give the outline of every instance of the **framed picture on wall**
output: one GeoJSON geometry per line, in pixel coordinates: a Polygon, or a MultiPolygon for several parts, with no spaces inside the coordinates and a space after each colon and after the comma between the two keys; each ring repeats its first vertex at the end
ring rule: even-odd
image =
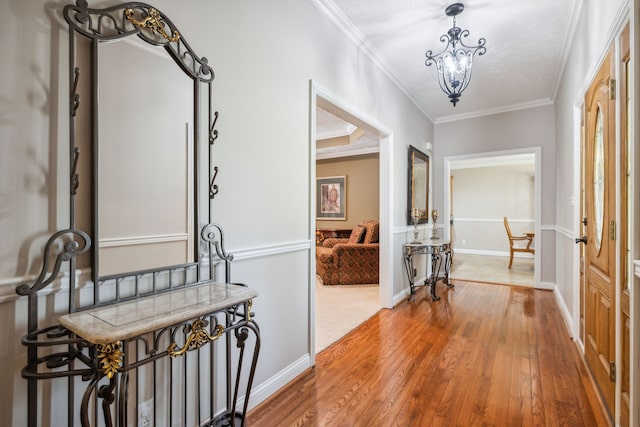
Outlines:
{"type": "Polygon", "coordinates": [[[346,220],[346,176],[337,176],[333,177],[327,177],[317,178],[316,196],[317,200],[316,207],[317,214],[316,215],[317,219],[326,220],[346,220]]]}

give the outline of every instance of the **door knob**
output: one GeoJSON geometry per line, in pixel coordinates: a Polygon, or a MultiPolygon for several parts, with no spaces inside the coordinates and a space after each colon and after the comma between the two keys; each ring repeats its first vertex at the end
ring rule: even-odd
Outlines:
{"type": "Polygon", "coordinates": [[[587,237],[585,236],[580,237],[582,238],[576,238],[575,241],[576,244],[582,243],[586,244],[587,242],[587,237]]]}

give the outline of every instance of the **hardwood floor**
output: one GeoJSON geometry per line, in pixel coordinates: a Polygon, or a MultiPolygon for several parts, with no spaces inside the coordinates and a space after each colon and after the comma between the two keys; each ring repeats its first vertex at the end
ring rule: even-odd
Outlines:
{"type": "Polygon", "coordinates": [[[392,310],[383,310],[317,356],[316,367],[307,371],[270,399],[249,413],[248,426],[509,426],[607,426],[608,422],[600,407],[590,379],[574,344],[568,335],[552,292],[525,288],[456,281],[455,288],[450,290],[439,284],[440,301],[431,302],[426,288],[420,288],[413,302],[404,302],[392,310]]]}

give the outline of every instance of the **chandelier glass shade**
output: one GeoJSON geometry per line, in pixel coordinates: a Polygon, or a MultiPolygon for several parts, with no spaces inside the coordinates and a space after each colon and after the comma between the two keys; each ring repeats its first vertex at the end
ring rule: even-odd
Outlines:
{"type": "Polygon", "coordinates": [[[454,3],[447,7],[445,11],[446,15],[453,17],[453,26],[448,32],[440,37],[440,41],[447,43],[444,49],[439,53],[434,55],[432,50],[427,50],[425,65],[428,66],[435,64],[437,72],[438,81],[441,88],[448,96],[454,107],[459,100],[462,93],[467,87],[471,79],[473,60],[476,55],[484,55],[486,51],[485,45],[486,41],[484,38],[480,38],[476,46],[469,46],[464,43],[463,39],[469,36],[469,31],[460,28],[456,26],[456,16],[464,10],[464,5],[461,3],[454,3]]]}

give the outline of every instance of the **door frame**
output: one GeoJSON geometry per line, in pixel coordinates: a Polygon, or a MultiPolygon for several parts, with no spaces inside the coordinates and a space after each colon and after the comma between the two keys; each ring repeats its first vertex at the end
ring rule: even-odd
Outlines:
{"type": "Polygon", "coordinates": [[[312,367],[315,365],[315,277],[316,273],[315,254],[315,229],[316,215],[316,109],[318,102],[325,109],[335,115],[362,128],[370,131],[379,136],[379,222],[380,226],[379,241],[380,245],[379,280],[379,304],[385,308],[393,308],[393,282],[394,260],[392,253],[393,233],[392,229],[393,207],[393,187],[392,183],[393,171],[393,132],[387,127],[346,101],[340,98],[314,80],[310,80],[310,111],[309,168],[310,172],[309,181],[309,239],[312,244],[309,254],[309,323],[310,327],[309,336],[309,353],[312,367]]]}
{"type": "MultiPolygon", "coordinates": [[[[534,176],[535,181],[534,188],[534,195],[535,199],[534,206],[534,233],[536,237],[536,250],[534,254],[534,287],[538,289],[553,289],[552,285],[542,283],[540,278],[542,238],[541,231],[541,203],[542,185],[541,146],[490,152],[477,153],[465,155],[448,156],[444,158],[444,213],[443,218],[450,218],[450,212],[451,202],[450,189],[451,163],[457,161],[464,160],[488,158],[507,156],[522,154],[534,154],[535,171],[534,176]]],[[[450,221],[444,221],[444,236],[450,236],[450,221]]]]}
{"type": "MultiPolygon", "coordinates": [[[[582,135],[581,124],[584,99],[611,46],[615,46],[615,64],[614,77],[619,83],[620,75],[619,65],[620,59],[620,37],[627,23],[631,20],[631,50],[635,49],[640,32],[636,29],[638,20],[634,18],[632,9],[620,14],[614,23],[599,55],[593,62],[573,103],[574,191],[575,198],[573,231],[575,237],[580,237],[581,227],[580,221],[582,197],[581,191],[582,145],[582,135]]],[[[632,283],[630,299],[631,311],[630,350],[632,358],[640,353],[640,329],[634,324],[640,313],[640,295],[638,281],[637,267],[629,266],[629,273],[632,278],[632,283]]],[[[581,306],[580,295],[580,247],[575,245],[573,251],[574,291],[573,296],[574,338],[583,358],[585,354],[585,346],[580,331],[580,310],[581,306]]],[[[630,369],[630,387],[631,391],[630,412],[630,425],[634,425],[640,420],[640,416],[637,412],[640,407],[640,370],[633,363],[630,369]]],[[[635,172],[640,164],[637,152],[634,148],[640,137],[640,128],[632,119],[631,128],[632,142],[627,153],[632,162],[634,176],[627,191],[632,195],[640,182],[639,174],[635,172]]],[[[632,92],[631,109],[631,117],[638,120],[637,102],[640,91],[638,75],[640,60],[636,54],[632,59],[630,88],[632,92]]],[[[632,205],[628,220],[632,238],[628,243],[632,256],[632,262],[638,259],[639,237],[634,226],[640,212],[638,202],[631,201],[632,205]]],[[[615,121],[616,167],[620,167],[620,117],[618,113],[621,96],[618,83],[616,89],[616,116],[615,121]]],[[[621,340],[622,328],[619,307],[616,307],[615,326],[616,352],[616,366],[621,366],[621,340]]],[[[620,417],[621,382],[618,375],[615,386],[614,407],[611,414],[615,426],[620,417]]],[[[620,174],[618,169],[615,181],[616,185],[615,193],[617,210],[616,217],[616,235],[620,236],[620,174]]],[[[620,277],[620,246],[616,243],[616,278],[620,277]]],[[[615,292],[616,301],[620,302],[621,288],[616,281],[615,292]]],[[[640,9],[640,1],[636,1],[636,14],[640,9]]]]}

